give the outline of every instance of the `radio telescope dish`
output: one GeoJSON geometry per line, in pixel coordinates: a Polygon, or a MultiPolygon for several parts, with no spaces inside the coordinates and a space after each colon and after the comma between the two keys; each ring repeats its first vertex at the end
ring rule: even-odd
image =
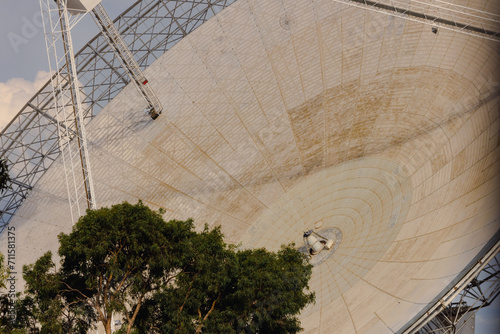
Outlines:
{"type": "MultiPolygon", "coordinates": [[[[499,74],[498,42],[457,30],[433,27],[421,22],[328,0],[300,1],[239,0],[213,17],[156,60],[144,71],[165,110],[154,122],[141,111],[143,100],[129,84],[99,112],[87,126],[95,187],[101,206],[141,199],[150,206],[166,208],[165,219],[192,219],[198,224],[221,225],[228,242],[276,250],[279,245],[294,242],[300,247],[305,230],[342,236],[338,243],[314,267],[310,288],[316,292],[317,302],[304,310],[300,318],[306,333],[399,333],[440,298],[499,237],[499,74]]],[[[61,164],[56,160],[39,180],[12,220],[18,239],[18,262],[33,263],[45,250],[57,250],[57,234],[71,229],[61,164]]],[[[484,0],[476,9],[489,13],[498,13],[498,3],[484,0]]]]}

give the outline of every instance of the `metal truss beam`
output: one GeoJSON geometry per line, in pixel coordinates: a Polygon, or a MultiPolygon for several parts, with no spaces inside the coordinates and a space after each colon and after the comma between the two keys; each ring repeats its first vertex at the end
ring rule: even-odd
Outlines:
{"type": "Polygon", "coordinates": [[[417,334],[437,333],[435,334],[451,334],[460,333],[464,328],[474,329],[475,313],[481,309],[490,305],[500,293],[500,256],[497,254],[479,274],[476,278],[475,278],[462,290],[457,298],[440,313],[421,328],[417,334]]]}
{"type": "MultiPolygon", "coordinates": [[[[68,193],[68,197],[73,222],[84,212],[83,202],[87,204],[84,208],[95,209],[96,205],[95,193],[93,187],[92,175],[82,109],[82,101],[74,55],[71,31],[73,27],[84,15],[70,15],[66,1],[62,0],[53,1],[49,0],[40,0],[40,7],[43,20],[43,25],[50,73],[56,73],[51,79],[51,85],[53,89],[53,98],[56,114],[56,123],[58,127],[59,144],[63,162],[68,193]]],[[[37,111],[49,119],[54,118],[37,107],[37,111]]]]}
{"type": "Polygon", "coordinates": [[[143,72],[140,68],[125,42],[124,42],[114,24],[109,17],[103,6],[99,2],[92,11],[93,17],[95,21],[100,28],[102,32],[107,38],[110,46],[113,50],[134,83],[136,87],[148,104],[147,111],[154,120],[162,113],[162,107],[161,103],[150,86],[143,72]]]}
{"type": "MultiPolygon", "coordinates": [[[[55,104],[52,94],[53,88],[50,79],[27,103],[10,123],[0,132],[0,158],[5,158],[8,162],[10,176],[14,181],[9,189],[4,192],[0,198],[0,234],[2,233],[32,188],[59,155],[58,137],[55,104]]],[[[142,71],[183,38],[217,13],[236,0],[193,0],[179,1],[157,0],[138,0],[114,20],[114,24],[136,60],[142,71]]],[[[82,100],[84,123],[88,122],[129,83],[126,71],[115,56],[105,36],[100,33],[88,42],[75,56],[78,78],[83,96],[82,100]]]]}
{"type": "Polygon", "coordinates": [[[424,334],[428,333],[453,334],[458,333],[466,325],[468,321],[473,321],[475,313],[484,307],[488,307],[500,293],[500,239],[494,245],[484,256],[475,263],[472,267],[458,282],[424,314],[411,324],[402,334],[424,334]]]}
{"type": "Polygon", "coordinates": [[[332,0],[336,2],[401,18],[411,21],[418,22],[437,28],[441,28],[465,34],[500,42],[500,15],[439,0],[332,0]]]}

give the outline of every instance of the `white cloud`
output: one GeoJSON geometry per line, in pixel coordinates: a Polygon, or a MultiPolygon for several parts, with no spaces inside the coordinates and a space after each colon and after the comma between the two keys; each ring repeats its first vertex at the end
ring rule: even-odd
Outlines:
{"type": "Polygon", "coordinates": [[[50,78],[49,72],[39,71],[34,81],[29,81],[22,78],[12,78],[5,82],[0,82],[0,132],[8,124],[26,103],[50,78]]]}

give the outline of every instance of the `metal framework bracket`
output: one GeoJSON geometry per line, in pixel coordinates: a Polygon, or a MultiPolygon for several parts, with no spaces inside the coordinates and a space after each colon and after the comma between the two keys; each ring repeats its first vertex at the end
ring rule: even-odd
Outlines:
{"type": "Polygon", "coordinates": [[[406,19],[410,21],[419,22],[431,26],[434,33],[438,32],[437,27],[465,34],[500,42],[500,15],[461,5],[440,1],[422,0],[418,1],[398,0],[332,0],[343,4],[406,19]]]}
{"type": "MultiPolygon", "coordinates": [[[[29,188],[13,183],[10,189],[6,189],[0,198],[0,235],[4,231],[32,188],[60,155],[58,131],[53,93],[61,94],[57,87],[52,87],[52,80],[49,80],[27,103],[0,133],[0,158],[7,160],[11,179],[29,188]]],[[[113,22],[138,64],[142,71],[187,35],[223,9],[232,4],[236,0],[194,0],[178,1],[156,0],[137,0],[134,4],[117,17],[113,22]]],[[[99,33],[86,44],[75,56],[75,63],[77,70],[80,90],[82,94],[83,116],[85,125],[129,83],[128,75],[103,34],[99,33]]],[[[62,88],[69,83],[64,82],[62,88]]]]}
{"type": "Polygon", "coordinates": [[[148,104],[147,111],[153,120],[157,118],[162,113],[162,107],[161,103],[150,86],[148,81],[143,73],[134,57],[123,40],[119,32],[100,2],[92,11],[92,16],[104,35],[108,40],[110,46],[118,57],[129,76],[136,87],[148,104]]]}
{"type": "Polygon", "coordinates": [[[405,330],[400,334],[451,333],[449,334],[457,333],[469,320],[474,319],[473,315],[482,308],[489,306],[500,293],[500,239],[482,258],[478,260],[466,274],[441,298],[424,314],[415,321],[405,330]]]}
{"type": "Polygon", "coordinates": [[[50,73],[56,73],[51,77],[52,95],[54,103],[55,118],[36,107],[35,111],[52,121],[57,119],[57,135],[59,147],[62,156],[72,221],[81,216],[86,208],[95,209],[96,205],[95,192],[93,186],[91,167],[88,151],[81,92],[80,89],[71,33],[72,29],[84,14],[76,15],[70,15],[66,0],[58,0],[54,1],[48,0],[40,0],[40,8],[43,20],[43,26],[50,73]]]}

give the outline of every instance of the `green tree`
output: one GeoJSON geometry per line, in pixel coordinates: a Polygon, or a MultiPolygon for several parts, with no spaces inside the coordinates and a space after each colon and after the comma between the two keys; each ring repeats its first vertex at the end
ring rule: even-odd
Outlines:
{"type": "Polygon", "coordinates": [[[70,234],[59,234],[61,265],[57,271],[50,253],[45,254],[33,265],[25,266],[23,271],[26,282],[26,297],[18,301],[18,323],[30,330],[26,333],[38,334],[37,323],[41,333],[84,333],[96,320],[103,324],[107,333],[111,333],[111,316],[121,314],[125,323],[120,329],[119,333],[248,333],[295,333],[301,329],[296,316],[303,307],[314,300],[314,294],[306,292],[312,269],[305,256],[289,245],[275,253],[264,250],[240,250],[224,243],[220,228],[211,229],[207,227],[199,233],[195,232],[192,220],[164,222],[161,213],[151,210],[140,202],[135,205],[125,203],[88,212],[77,223],[70,234]]]}
{"type": "Polygon", "coordinates": [[[80,301],[85,302],[95,310],[98,319],[103,325],[107,333],[111,333],[111,322],[113,312],[126,315],[126,334],[131,332],[136,316],[145,300],[163,285],[172,280],[183,263],[184,259],[182,250],[192,234],[193,225],[191,221],[172,221],[166,223],[159,212],[153,211],[140,202],[136,205],[126,203],[96,210],[87,210],[87,214],[80,218],[69,235],[63,234],[59,235],[60,244],[59,253],[61,257],[61,276],[71,277],[72,281],[64,281],[65,289],[76,293],[80,301]]]}
{"type": "Polygon", "coordinates": [[[195,237],[195,247],[188,250],[190,261],[178,275],[174,284],[167,285],[151,299],[147,301],[139,313],[137,327],[141,333],[295,333],[302,329],[296,315],[308,304],[314,301],[314,294],[306,292],[313,267],[307,263],[306,257],[291,245],[283,246],[279,252],[275,253],[262,249],[237,251],[234,247],[228,246],[223,242],[223,236],[219,228],[209,231],[206,227],[203,232],[195,237]]]}
{"type": "Polygon", "coordinates": [[[92,293],[86,289],[84,281],[80,277],[72,275],[66,275],[56,270],[50,251],[37,260],[35,264],[23,267],[23,276],[26,284],[25,297],[20,299],[16,305],[17,313],[15,326],[29,329],[29,333],[38,333],[37,323],[40,325],[40,333],[72,333],[85,334],[92,328],[96,317],[93,309],[81,297],[81,293],[92,293]],[[71,286],[79,290],[67,288],[71,286]]]}
{"type": "MultiPolygon", "coordinates": [[[[0,159],[0,195],[9,187],[10,177],[8,173],[7,161],[3,159],[0,159]]],[[[0,294],[0,332],[4,326],[4,322],[7,322],[7,313],[9,303],[8,294],[0,294]]],[[[9,275],[7,268],[5,264],[5,260],[4,255],[0,252],[0,290],[5,289],[6,287],[5,282],[9,275]]]]}
{"type": "MultiPolygon", "coordinates": [[[[0,334],[7,333],[10,329],[11,325],[10,316],[10,308],[9,310],[10,300],[7,292],[0,294],[0,334]]],[[[4,191],[10,187],[11,179],[8,172],[7,159],[0,159],[0,195],[4,193],[4,191]]],[[[6,289],[5,282],[8,277],[8,271],[4,263],[4,257],[2,253],[0,253],[0,290],[6,289]]]]}
{"type": "MultiPolygon", "coordinates": [[[[8,292],[0,294],[0,334],[24,334],[28,332],[22,328],[18,328],[12,318],[12,310],[11,306],[12,299],[8,292]]],[[[5,260],[4,256],[0,252],[0,290],[7,289],[6,283],[9,276],[9,270],[5,264],[5,260]]]]}
{"type": "Polygon", "coordinates": [[[4,255],[0,252],[0,289],[2,289],[6,288],[5,282],[9,275],[7,268],[5,264],[5,259],[4,255]]]}
{"type": "MultiPolygon", "coordinates": [[[[8,294],[3,292],[0,296],[0,334],[6,333],[6,329],[9,324],[9,315],[10,313],[8,308],[9,304],[8,294]]],[[[8,271],[5,265],[4,261],[5,259],[2,253],[0,253],[0,290],[5,289],[6,287],[5,283],[8,276],[8,271]]]]}
{"type": "Polygon", "coordinates": [[[0,194],[1,194],[7,189],[10,187],[11,179],[8,172],[7,160],[5,159],[0,159],[0,194]]]}

